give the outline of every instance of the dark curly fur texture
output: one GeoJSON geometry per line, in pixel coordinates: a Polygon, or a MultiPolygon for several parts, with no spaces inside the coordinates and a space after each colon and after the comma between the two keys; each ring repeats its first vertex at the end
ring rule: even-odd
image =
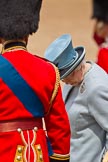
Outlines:
{"type": "Polygon", "coordinates": [[[40,16],[40,12],[42,1],[43,0],[1,0],[0,3],[0,37],[6,39],[6,40],[13,39],[19,39],[23,38],[28,35],[36,32],[38,28],[39,20],[40,16]]]}

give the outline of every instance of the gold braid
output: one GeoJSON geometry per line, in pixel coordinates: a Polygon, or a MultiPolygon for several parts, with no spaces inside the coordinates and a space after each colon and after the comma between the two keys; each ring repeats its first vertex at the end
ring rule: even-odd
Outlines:
{"type": "Polygon", "coordinates": [[[52,105],[53,101],[55,98],[57,94],[60,83],[60,76],[58,68],[53,64],[51,63],[53,66],[55,70],[56,74],[56,79],[54,89],[49,103],[50,105],[48,112],[47,111],[46,116],[49,112],[52,105]]]}

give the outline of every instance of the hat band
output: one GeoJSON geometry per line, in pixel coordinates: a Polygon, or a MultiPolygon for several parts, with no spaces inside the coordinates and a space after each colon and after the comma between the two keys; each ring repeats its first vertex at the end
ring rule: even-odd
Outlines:
{"type": "MultiPolygon", "coordinates": [[[[70,58],[70,61],[68,63],[61,67],[58,67],[60,71],[61,70],[65,68],[67,68],[71,66],[75,63],[78,58],[78,54],[75,50],[76,56],[74,56],[72,60],[70,58]]],[[[58,64],[58,66],[59,66],[59,65],[58,64]]]]}
{"type": "Polygon", "coordinates": [[[73,66],[71,65],[68,67],[64,69],[59,69],[60,73],[60,79],[62,79],[66,77],[72,72],[76,69],[83,60],[85,56],[85,52],[84,52],[81,57],[80,57],[78,61],[75,62],[73,66]]]}

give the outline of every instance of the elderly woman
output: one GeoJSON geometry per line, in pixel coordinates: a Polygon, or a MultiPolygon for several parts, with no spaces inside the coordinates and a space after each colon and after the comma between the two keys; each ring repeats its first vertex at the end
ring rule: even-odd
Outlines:
{"type": "Polygon", "coordinates": [[[54,63],[58,67],[60,74],[61,79],[65,84],[63,90],[63,95],[66,106],[66,109],[69,117],[72,135],[70,141],[71,146],[70,149],[70,162],[106,162],[108,159],[108,151],[107,153],[108,147],[108,77],[106,72],[100,67],[96,64],[91,61],[85,61],[84,56],[85,58],[85,51],[84,47],[80,46],[73,49],[71,37],[69,34],[64,34],[55,40],[47,49],[45,53],[45,57],[50,61],[54,63]]]}

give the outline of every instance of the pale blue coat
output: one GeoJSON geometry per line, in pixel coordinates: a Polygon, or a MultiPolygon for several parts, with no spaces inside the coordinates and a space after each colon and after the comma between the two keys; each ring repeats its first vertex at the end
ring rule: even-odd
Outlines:
{"type": "Polygon", "coordinates": [[[69,85],[65,85],[63,91],[63,97],[66,104],[66,107],[70,122],[72,134],[70,142],[71,142],[70,155],[70,162],[101,162],[105,149],[108,150],[108,76],[99,66],[94,63],[92,63],[92,68],[87,72],[83,81],[80,86],[74,87],[73,87],[69,85]]]}

